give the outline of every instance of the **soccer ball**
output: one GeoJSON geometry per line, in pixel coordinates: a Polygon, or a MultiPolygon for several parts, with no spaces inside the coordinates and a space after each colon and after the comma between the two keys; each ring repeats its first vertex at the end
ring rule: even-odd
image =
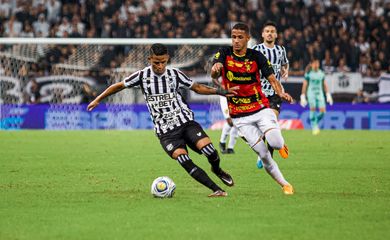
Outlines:
{"type": "Polygon", "coordinates": [[[175,182],[174,184],[173,180],[166,176],[162,176],[164,177],[159,177],[154,180],[151,186],[151,192],[154,197],[163,198],[169,198],[173,197],[176,187],[175,182]]]}

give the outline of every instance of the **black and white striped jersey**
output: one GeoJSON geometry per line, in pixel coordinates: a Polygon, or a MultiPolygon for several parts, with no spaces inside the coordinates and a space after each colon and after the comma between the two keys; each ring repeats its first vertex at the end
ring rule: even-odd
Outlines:
{"type": "Polygon", "coordinates": [[[194,115],[182,97],[178,90],[181,87],[190,88],[194,82],[178,69],[167,67],[165,73],[161,75],[158,75],[153,72],[151,65],[130,75],[123,80],[125,86],[128,88],[139,86],[142,91],[148,107],[157,135],[165,134],[171,131],[187,122],[194,120],[194,115]]]}
{"type": "MultiPolygon", "coordinates": [[[[262,43],[251,47],[255,50],[262,52],[270,62],[272,64],[275,75],[277,80],[280,81],[281,75],[281,66],[289,64],[285,48],[282,46],[276,45],[275,44],[273,48],[270,48],[266,47],[264,43],[262,43]]],[[[261,81],[263,93],[268,97],[274,95],[275,93],[273,89],[267,79],[263,78],[262,77],[261,81]]]]}

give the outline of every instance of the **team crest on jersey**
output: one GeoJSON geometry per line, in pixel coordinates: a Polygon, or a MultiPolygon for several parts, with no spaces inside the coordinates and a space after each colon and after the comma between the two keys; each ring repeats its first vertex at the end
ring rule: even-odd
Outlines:
{"type": "Polygon", "coordinates": [[[220,55],[220,52],[217,52],[214,57],[215,59],[219,59],[220,55]]]}
{"type": "Polygon", "coordinates": [[[166,147],[168,151],[171,151],[173,148],[173,144],[171,143],[166,146],[166,147]]]}
{"type": "Polygon", "coordinates": [[[250,72],[251,68],[251,63],[250,61],[248,65],[246,61],[245,68],[246,66],[246,71],[249,72],[250,72]]]}
{"type": "Polygon", "coordinates": [[[168,84],[170,88],[171,90],[172,88],[172,90],[176,88],[176,85],[173,77],[172,76],[168,76],[167,80],[168,78],[168,84]]]}

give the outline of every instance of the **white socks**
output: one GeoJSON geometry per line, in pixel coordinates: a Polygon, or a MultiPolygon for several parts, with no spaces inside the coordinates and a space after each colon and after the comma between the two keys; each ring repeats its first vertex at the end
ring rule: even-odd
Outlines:
{"type": "MultiPolygon", "coordinates": [[[[254,151],[258,153],[258,155],[261,159],[264,167],[267,172],[278,184],[282,186],[287,185],[289,184],[283,176],[276,162],[272,159],[271,155],[266,146],[263,140],[262,140],[256,144],[252,147],[254,151]]],[[[284,142],[282,145],[283,146],[284,142]]]]}
{"type": "Polygon", "coordinates": [[[226,143],[227,138],[232,127],[225,121],[225,122],[222,129],[222,133],[220,138],[220,142],[222,143],[226,143]]]}
{"type": "Polygon", "coordinates": [[[222,129],[222,133],[220,138],[220,142],[222,143],[226,143],[228,136],[230,135],[228,147],[226,148],[233,149],[236,143],[238,135],[238,131],[236,127],[231,127],[226,121],[222,129]]]}

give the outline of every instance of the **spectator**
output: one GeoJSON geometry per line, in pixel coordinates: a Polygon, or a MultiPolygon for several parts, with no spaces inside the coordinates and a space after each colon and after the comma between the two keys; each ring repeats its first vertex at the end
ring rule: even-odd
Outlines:
{"type": "Polygon", "coordinates": [[[359,89],[357,93],[352,102],[352,104],[367,103],[369,103],[369,99],[366,95],[366,93],[364,93],[362,89],[359,89]]]}
{"type": "Polygon", "coordinates": [[[56,32],[56,36],[61,38],[68,35],[72,32],[72,28],[67,17],[63,17],[61,23],[58,27],[58,31],[56,32]]]}
{"type": "MultiPolygon", "coordinates": [[[[279,42],[285,45],[292,63],[296,62],[295,74],[301,72],[311,58],[323,59],[322,66],[326,72],[331,72],[338,67],[340,59],[344,59],[344,66],[352,71],[360,71],[363,75],[372,77],[388,68],[390,56],[390,21],[390,2],[376,1],[372,3],[368,1],[276,1],[236,0],[227,2],[222,0],[182,1],[168,0],[164,1],[114,0],[69,0],[65,1],[55,0],[34,0],[30,1],[0,0],[0,31],[1,37],[31,36],[28,25],[32,24],[34,37],[90,37],[141,38],[164,37],[174,38],[191,37],[195,38],[204,37],[216,38],[229,36],[231,25],[239,21],[245,21],[254,29],[252,33],[254,38],[259,38],[259,32],[255,30],[262,26],[266,19],[276,21],[280,30],[279,42]]],[[[61,46],[56,49],[47,49],[44,59],[57,58],[53,53],[60,49],[66,54],[61,54],[56,62],[47,61],[47,69],[51,64],[67,60],[69,50],[65,51],[61,46]]],[[[130,51],[128,46],[116,49],[110,56],[114,56],[106,65],[113,61],[119,66],[119,58],[130,51]]]]}
{"type": "Polygon", "coordinates": [[[26,90],[25,97],[26,95],[26,100],[25,98],[26,103],[31,104],[37,104],[41,102],[41,100],[40,87],[35,79],[34,79],[32,80],[31,81],[30,88],[26,90]]]}
{"type": "Polygon", "coordinates": [[[20,33],[20,37],[23,37],[30,38],[34,37],[34,34],[33,29],[29,22],[25,22],[23,28],[22,32],[20,33]]]}
{"type": "Polygon", "coordinates": [[[350,72],[350,68],[346,65],[346,62],[344,58],[340,58],[336,69],[337,72],[350,72]]]}
{"type": "Polygon", "coordinates": [[[49,35],[50,25],[47,21],[46,22],[45,15],[42,13],[38,15],[38,20],[33,23],[33,26],[35,34],[40,33],[41,38],[42,37],[46,37],[49,35]]]}
{"type": "Polygon", "coordinates": [[[11,13],[11,7],[10,0],[0,0],[0,19],[1,17],[5,18],[9,18],[9,17],[11,13]]]}
{"type": "Polygon", "coordinates": [[[60,1],[56,0],[49,0],[46,2],[47,14],[47,19],[50,23],[54,23],[59,22],[60,18],[60,13],[62,5],[60,1]]]}
{"type": "Polygon", "coordinates": [[[22,23],[17,20],[15,15],[11,15],[10,19],[8,21],[4,23],[5,35],[5,36],[10,37],[18,37],[20,34],[22,30],[22,23]]]}

